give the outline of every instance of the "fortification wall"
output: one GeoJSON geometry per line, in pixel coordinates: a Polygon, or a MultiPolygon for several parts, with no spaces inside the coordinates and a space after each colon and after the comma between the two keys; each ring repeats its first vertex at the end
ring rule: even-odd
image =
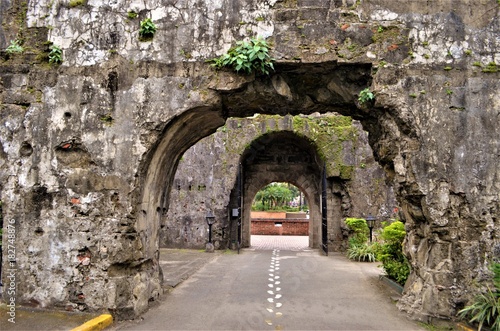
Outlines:
{"type": "MultiPolygon", "coordinates": [[[[189,147],[224,124],[226,118],[250,116],[255,113],[292,114],[335,111],[359,120],[366,131],[376,159],[391,179],[409,231],[405,245],[413,270],[398,306],[415,318],[451,317],[491,281],[488,263],[499,258],[499,108],[499,5],[497,0],[442,0],[436,1],[346,0],[142,1],[123,0],[103,1],[6,0],[1,3],[0,48],[4,49],[16,38],[25,52],[1,55],[0,188],[4,219],[15,225],[17,303],[65,309],[109,309],[119,318],[139,315],[161,292],[158,254],[160,214],[168,212],[169,196],[178,160],[189,147]],[[204,61],[223,54],[235,41],[259,34],[272,45],[276,71],[269,76],[237,75],[228,71],[216,72],[204,61]],[[158,28],[153,40],[141,41],[138,34],[141,20],[151,18],[158,28]],[[62,49],[62,64],[48,63],[49,41],[62,49]],[[358,102],[359,92],[369,86],[376,99],[364,105],[358,102]]],[[[4,269],[12,261],[4,250],[4,269]]]]}

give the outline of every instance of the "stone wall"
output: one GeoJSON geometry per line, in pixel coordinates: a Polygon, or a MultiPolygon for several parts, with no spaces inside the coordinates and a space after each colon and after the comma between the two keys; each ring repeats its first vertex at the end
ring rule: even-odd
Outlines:
{"type": "MultiPolygon", "coordinates": [[[[162,292],[158,257],[160,221],[168,211],[174,176],[180,156],[190,147],[222,126],[228,117],[244,117],[259,113],[287,115],[337,112],[360,121],[376,157],[392,183],[409,232],[404,246],[413,269],[398,306],[417,319],[452,318],[473,296],[491,284],[490,261],[500,259],[499,219],[500,208],[499,129],[499,3],[495,0],[439,0],[435,1],[351,0],[264,0],[173,1],[89,0],[75,7],[71,1],[33,0],[7,0],[1,2],[0,49],[4,49],[16,38],[26,50],[21,54],[1,53],[0,190],[5,220],[15,220],[17,303],[63,309],[111,310],[118,318],[137,316],[162,292]],[[235,41],[258,34],[272,44],[276,70],[269,77],[213,71],[205,61],[224,53],[235,41]],[[142,41],[137,37],[141,19],[152,18],[159,28],[152,41],[142,41]],[[62,48],[63,64],[48,64],[48,41],[62,48]],[[368,86],[375,94],[375,101],[359,104],[358,93],[368,86]]],[[[331,196],[341,202],[342,189],[331,196]]],[[[10,263],[4,251],[4,268],[10,263]]]]}

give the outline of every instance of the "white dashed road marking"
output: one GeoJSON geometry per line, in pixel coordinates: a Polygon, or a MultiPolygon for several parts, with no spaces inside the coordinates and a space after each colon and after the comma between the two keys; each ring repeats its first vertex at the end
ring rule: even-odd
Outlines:
{"type": "Polygon", "coordinates": [[[284,328],[280,324],[275,321],[284,315],[280,312],[274,309],[282,307],[282,302],[279,302],[283,295],[280,293],[274,293],[282,291],[280,287],[274,287],[275,285],[279,285],[281,282],[277,279],[280,279],[279,272],[279,249],[274,249],[272,254],[269,272],[268,287],[275,290],[268,290],[267,294],[271,296],[267,298],[268,303],[270,304],[274,303],[274,306],[270,305],[266,308],[269,318],[266,318],[265,323],[270,326],[275,325],[275,330],[281,330],[284,328]]]}

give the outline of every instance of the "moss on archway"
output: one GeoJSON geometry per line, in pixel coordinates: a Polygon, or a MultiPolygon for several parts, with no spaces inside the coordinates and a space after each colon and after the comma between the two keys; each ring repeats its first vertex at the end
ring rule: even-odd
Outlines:
{"type": "Polygon", "coordinates": [[[249,118],[243,118],[229,119],[227,123],[217,131],[226,133],[225,144],[226,152],[236,155],[241,155],[249,146],[246,135],[241,133],[244,131],[256,134],[253,138],[254,141],[264,136],[273,132],[284,131],[290,131],[301,137],[309,141],[314,145],[319,156],[326,166],[328,177],[339,177],[346,180],[351,179],[355,165],[346,163],[343,157],[344,143],[356,145],[358,134],[358,129],[353,126],[353,121],[351,117],[332,113],[325,116],[305,115],[290,116],[266,115],[259,114],[249,118]]]}

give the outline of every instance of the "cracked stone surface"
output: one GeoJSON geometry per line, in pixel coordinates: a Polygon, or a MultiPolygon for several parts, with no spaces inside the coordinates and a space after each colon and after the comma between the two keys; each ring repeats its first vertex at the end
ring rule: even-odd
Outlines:
{"type": "MultiPolygon", "coordinates": [[[[14,220],[16,236],[17,303],[46,308],[95,311],[105,307],[119,319],[140,315],[161,293],[159,250],[161,219],[168,209],[178,162],[186,150],[221,127],[229,117],[240,118],[256,114],[291,115],[335,112],[356,119],[367,133],[373,154],[392,186],[406,223],[405,250],[413,269],[398,307],[416,319],[455,318],[457,311],[491,283],[490,262],[500,260],[499,219],[500,182],[499,147],[500,33],[499,7],[496,0],[410,2],[404,6],[392,0],[337,0],[151,1],[112,1],[90,0],[76,7],[69,1],[28,1],[6,0],[0,6],[0,87],[1,107],[0,144],[0,190],[4,220],[14,220]],[[216,72],[205,61],[225,53],[238,40],[257,35],[266,36],[276,62],[272,76],[249,75],[242,77],[227,71],[216,72]],[[141,20],[150,17],[159,28],[151,41],[139,41],[138,33],[141,20]],[[63,50],[62,65],[48,64],[49,41],[63,50]],[[13,39],[21,39],[25,52],[10,54],[4,51],[13,39]],[[376,99],[362,105],[358,100],[359,92],[368,86],[376,99]]],[[[4,250],[3,268],[7,268],[7,254],[4,250]]]]}

